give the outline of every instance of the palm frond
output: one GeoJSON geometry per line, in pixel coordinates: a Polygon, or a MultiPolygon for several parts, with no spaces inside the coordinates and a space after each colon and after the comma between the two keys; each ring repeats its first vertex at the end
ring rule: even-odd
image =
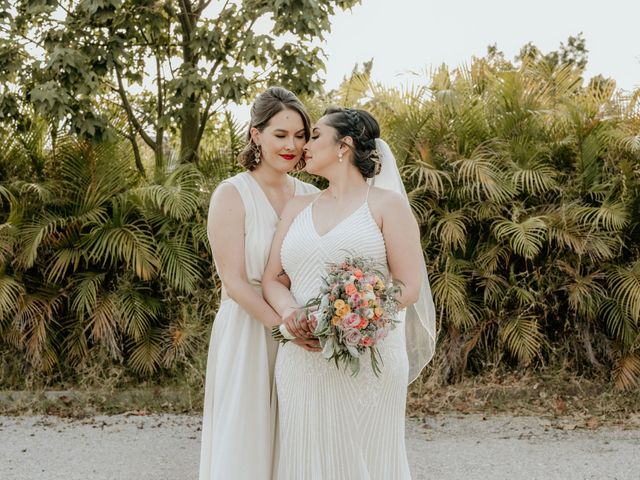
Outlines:
{"type": "Polygon", "coordinates": [[[443,248],[448,250],[463,249],[465,248],[467,237],[466,223],[468,220],[466,213],[460,210],[443,212],[442,216],[435,226],[435,233],[438,237],[443,248]]]}
{"type": "Polygon", "coordinates": [[[125,333],[135,341],[142,339],[150,329],[153,322],[157,317],[161,309],[161,304],[159,300],[151,295],[149,289],[141,285],[132,284],[128,282],[124,282],[119,287],[117,294],[117,301],[121,315],[122,325],[125,333]]]}
{"type": "Polygon", "coordinates": [[[530,259],[536,257],[542,248],[548,229],[544,216],[532,216],[521,222],[517,222],[505,219],[494,222],[492,226],[492,230],[495,236],[500,240],[509,244],[515,253],[525,258],[530,259]]]}
{"type": "Polygon", "coordinates": [[[142,337],[131,344],[131,354],[129,358],[129,363],[134,371],[148,375],[154,373],[162,359],[162,350],[163,332],[157,328],[150,328],[142,337]]]}
{"type": "Polygon", "coordinates": [[[620,390],[628,390],[638,385],[640,381],[640,356],[636,353],[631,353],[627,354],[623,354],[618,356],[613,372],[613,379],[616,388],[620,390]]]}
{"type": "Polygon", "coordinates": [[[515,316],[507,320],[505,324],[501,326],[500,335],[509,350],[518,360],[523,365],[527,365],[531,363],[536,356],[540,353],[542,338],[539,324],[536,318],[532,316],[523,314],[515,316]]]}
{"type": "Polygon", "coordinates": [[[462,190],[471,198],[477,201],[483,201],[488,199],[499,202],[505,202],[513,196],[514,190],[505,176],[493,159],[493,152],[485,147],[482,146],[475,149],[470,158],[457,160],[454,164],[458,173],[458,179],[462,184],[462,190]]]}
{"type": "Polygon", "coordinates": [[[201,196],[200,187],[202,183],[202,176],[196,167],[192,164],[185,164],[178,168],[169,175],[163,184],[140,187],[133,192],[136,195],[144,202],[149,202],[151,205],[170,217],[180,221],[185,221],[191,218],[199,207],[201,200],[201,196]]]}
{"type": "Polygon", "coordinates": [[[121,353],[118,338],[119,331],[117,327],[121,320],[121,313],[118,307],[117,299],[114,293],[104,293],[98,297],[89,317],[87,323],[87,328],[92,341],[105,347],[110,354],[115,359],[120,359],[121,353]]]}
{"type": "Polygon", "coordinates": [[[591,231],[597,231],[601,229],[608,231],[620,231],[628,224],[629,216],[626,205],[618,201],[610,202],[606,200],[603,204],[597,207],[585,206],[574,206],[570,211],[575,217],[581,223],[589,226],[591,231]]]}
{"type": "Polygon", "coordinates": [[[613,267],[607,278],[608,283],[612,297],[617,301],[637,324],[640,319],[640,262],[637,262],[630,267],[617,266],[613,267]]]}
{"type": "Polygon", "coordinates": [[[14,278],[5,274],[0,274],[0,333],[5,329],[15,313],[18,307],[22,302],[22,298],[25,294],[25,289],[23,285],[14,278]]]}
{"type": "Polygon", "coordinates": [[[107,265],[114,265],[121,260],[127,267],[132,269],[138,277],[144,280],[151,279],[156,273],[159,263],[155,253],[154,238],[146,228],[143,222],[138,219],[130,223],[118,226],[111,223],[94,228],[91,232],[91,236],[87,238],[85,245],[90,256],[95,261],[107,265]]]}
{"type": "Polygon", "coordinates": [[[196,252],[186,243],[184,238],[174,237],[165,239],[159,242],[158,246],[163,275],[172,287],[181,292],[187,292],[192,290],[201,279],[202,273],[199,263],[199,258],[196,252]]]}

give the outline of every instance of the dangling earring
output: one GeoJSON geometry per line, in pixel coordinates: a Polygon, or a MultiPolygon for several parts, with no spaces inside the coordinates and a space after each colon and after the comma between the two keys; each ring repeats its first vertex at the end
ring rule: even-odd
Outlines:
{"type": "Polygon", "coordinates": [[[260,163],[261,160],[260,155],[260,146],[256,144],[255,149],[254,160],[256,164],[256,165],[260,163]]]}
{"type": "Polygon", "coordinates": [[[338,155],[338,159],[340,163],[341,163],[343,159],[343,155],[342,151],[339,151],[338,155]]]}

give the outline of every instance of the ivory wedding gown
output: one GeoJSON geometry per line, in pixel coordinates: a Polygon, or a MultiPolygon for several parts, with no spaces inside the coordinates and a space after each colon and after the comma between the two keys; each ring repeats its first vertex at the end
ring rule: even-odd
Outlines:
{"type": "MultiPolygon", "coordinates": [[[[208,355],[203,418],[200,469],[200,480],[271,480],[276,416],[276,402],[273,371],[278,346],[262,323],[252,318],[232,299],[222,301],[214,321],[208,355]]],[[[247,277],[257,292],[261,292],[261,280],[267,261],[278,217],[259,184],[247,171],[224,181],[233,184],[241,196],[245,211],[245,261],[247,277]]],[[[295,195],[317,192],[317,188],[289,176],[295,184],[295,195]]]]}
{"type": "MultiPolygon", "coordinates": [[[[362,358],[360,373],[355,377],[323,358],[320,353],[307,351],[291,343],[283,344],[278,353],[275,370],[279,407],[279,453],[274,466],[274,480],[402,480],[411,478],[405,448],[405,407],[409,369],[402,322],[380,343],[379,350],[383,358],[382,373],[377,378],[371,368],[369,354],[362,358]]],[[[313,202],[294,219],[283,241],[281,252],[282,264],[291,281],[291,292],[301,306],[318,293],[328,262],[341,262],[347,253],[369,256],[388,269],[384,238],[373,218],[366,199],[361,206],[324,235],[318,234],[312,220],[313,202]]]]}

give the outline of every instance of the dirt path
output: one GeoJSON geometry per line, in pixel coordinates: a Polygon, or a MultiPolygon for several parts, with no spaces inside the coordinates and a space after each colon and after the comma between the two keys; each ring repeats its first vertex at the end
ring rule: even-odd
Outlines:
{"type": "MultiPolygon", "coordinates": [[[[463,480],[537,479],[580,480],[587,479],[636,480],[640,478],[640,429],[603,428],[595,430],[577,428],[570,423],[556,424],[534,417],[497,416],[486,419],[478,415],[459,416],[449,415],[432,418],[423,423],[408,419],[407,428],[408,453],[414,479],[463,480]]],[[[150,415],[146,416],[101,416],[78,420],[42,416],[0,417],[0,480],[196,480],[199,454],[200,417],[173,415],[150,415]]]]}

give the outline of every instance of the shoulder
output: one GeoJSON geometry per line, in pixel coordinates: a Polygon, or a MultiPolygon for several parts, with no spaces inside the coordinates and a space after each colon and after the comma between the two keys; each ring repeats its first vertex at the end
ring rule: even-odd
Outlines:
{"type": "Polygon", "coordinates": [[[240,190],[235,182],[229,181],[232,179],[226,179],[217,185],[212,194],[210,200],[209,208],[210,214],[215,214],[215,211],[225,215],[235,215],[240,214],[244,215],[245,210],[244,201],[240,190]]]}
{"type": "Polygon", "coordinates": [[[369,201],[371,208],[380,213],[383,214],[387,213],[392,214],[400,209],[401,210],[410,209],[406,198],[399,193],[391,190],[372,186],[369,193],[369,201]]]}
{"type": "Polygon", "coordinates": [[[222,202],[231,201],[236,202],[240,200],[241,196],[237,186],[235,182],[229,181],[232,179],[227,179],[218,184],[214,190],[211,198],[212,202],[222,202]]]}

